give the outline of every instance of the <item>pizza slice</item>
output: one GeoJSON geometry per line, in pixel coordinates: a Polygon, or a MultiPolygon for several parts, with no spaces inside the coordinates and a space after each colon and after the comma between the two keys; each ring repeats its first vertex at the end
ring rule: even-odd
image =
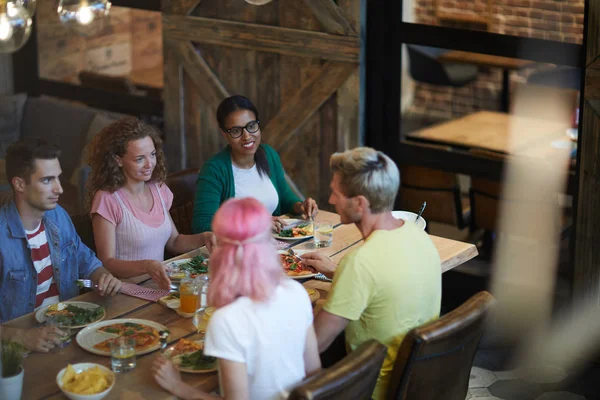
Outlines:
{"type": "Polygon", "coordinates": [[[175,357],[186,354],[192,353],[199,350],[203,350],[203,346],[193,341],[187,340],[189,339],[181,338],[171,349],[170,356],[175,357]]]}
{"type": "Polygon", "coordinates": [[[311,274],[315,272],[313,268],[305,265],[299,257],[295,255],[285,254],[280,254],[282,265],[285,271],[287,276],[298,276],[311,274]]]}

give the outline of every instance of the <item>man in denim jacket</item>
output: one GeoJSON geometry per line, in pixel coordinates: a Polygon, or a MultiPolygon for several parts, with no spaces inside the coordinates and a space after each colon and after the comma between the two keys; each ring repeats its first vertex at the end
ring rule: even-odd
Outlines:
{"type": "MultiPolygon", "coordinates": [[[[75,281],[81,278],[90,279],[97,285],[100,295],[114,295],[121,289],[121,281],[117,279],[104,268],[91,250],[81,242],[68,214],[57,204],[59,196],[63,192],[60,182],[61,169],[58,159],[61,150],[40,139],[35,139],[13,143],[6,153],[6,167],[7,177],[13,189],[15,199],[0,209],[0,322],[4,322],[34,311],[41,299],[45,299],[44,306],[59,299],[63,301],[78,295],[80,291],[75,281]],[[26,231],[45,231],[50,257],[34,264],[33,259],[39,249],[32,247],[26,231]],[[40,281],[47,281],[44,292],[40,281]],[[47,267],[43,270],[39,269],[40,262],[47,267]],[[47,282],[50,274],[53,281],[47,282]],[[48,288],[48,283],[52,289],[52,294],[48,288]]],[[[3,336],[19,341],[31,350],[48,351],[58,343],[55,328],[49,327],[36,328],[25,331],[5,327],[3,336]]]]}

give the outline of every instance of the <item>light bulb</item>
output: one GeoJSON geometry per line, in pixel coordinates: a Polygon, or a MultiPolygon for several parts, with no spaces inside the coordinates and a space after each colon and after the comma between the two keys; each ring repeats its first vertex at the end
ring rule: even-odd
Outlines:
{"type": "Polygon", "coordinates": [[[107,25],[109,13],[111,6],[111,2],[107,0],[60,0],[57,10],[61,23],[66,27],[84,36],[92,36],[101,33],[107,25]]]}
{"type": "Polygon", "coordinates": [[[8,6],[0,8],[0,53],[11,53],[20,49],[27,41],[31,33],[32,20],[28,12],[23,6],[13,3],[10,7],[10,12],[8,6]]]}
{"type": "Polygon", "coordinates": [[[77,13],[76,17],[78,22],[83,25],[87,25],[91,23],[93,21],[94,17],[94,16],[89,6],[82,6],[77,13]]]}
{"type": "Polygon", "coordinates": [[[36,11],[37,5],[36,0],[8,0],[7,5],[7,12],[9,16],[14,15],[15,9],[14,5],[20,6],[26,9],[30,17],[33,17],[36,11]]]}
{"type": "Polygon", "coordinates": [[[13,29],[6,13],[2,13],[4,14],[0,14],[0,41],[6,41],[11,38],[13,33],[13,29]]]}

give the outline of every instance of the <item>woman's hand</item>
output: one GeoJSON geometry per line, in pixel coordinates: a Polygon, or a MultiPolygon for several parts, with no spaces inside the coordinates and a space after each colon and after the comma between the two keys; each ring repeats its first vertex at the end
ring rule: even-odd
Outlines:
{"type": "Polygon", "coordinates": [[[315,200],[309,197],[305,199],[305,201],[300,204],[300,209],[305,219],[311,219],[315,217],[318,212],[318,208],[317,204],[315,200]]]}
{"type": "Polygon", "coordinates": [[[157,283],[160,288],[164,290],[170,290],[170,280],[167,274],[165,267],[161,262],[154,260],[146,260],[145,262],[146,264],[145,273],[151,277],[153,281],[157,283]]]}
{"type": "Polygon", "coordinates": [[[181,376],[179,370],[175,367],[173,363],[161,355],[159,355],[154,361],[151,368],[154,378],[159,385],[166,390],[174,394],[176,393],[177,388],[182,382],[181,376]]]}
{"type": "Polygon", "coordinates": [[[207,248],[208,252],[211,253],[216,246],[217,242],[216,241],[216,236],[211,232],[205,232],[200,235],[203,235],[203,243],[207,248]]]}
{"type": "Polygon", "coordinates": [[[285,224],[282,218],[281,217],[273,216],[272,219],[272,228],[273,232],[278,233],[282,230],[285,224]]]}

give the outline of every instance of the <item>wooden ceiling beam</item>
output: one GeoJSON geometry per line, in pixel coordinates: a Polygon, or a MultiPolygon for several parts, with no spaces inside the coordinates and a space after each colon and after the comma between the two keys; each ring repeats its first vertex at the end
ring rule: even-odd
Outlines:
{"type": "Polygon", "coordinates": [[[196,17],[163,14],[163,32],[166,38],[177,40],[189,40],[194,42],[241,49],[268,52],[286,55],[312,57],[344,62],[350,62],[358,64],[360,47],[357,36],[343,36],[317,32],[285,28],[273,26],[196,17]]]}

